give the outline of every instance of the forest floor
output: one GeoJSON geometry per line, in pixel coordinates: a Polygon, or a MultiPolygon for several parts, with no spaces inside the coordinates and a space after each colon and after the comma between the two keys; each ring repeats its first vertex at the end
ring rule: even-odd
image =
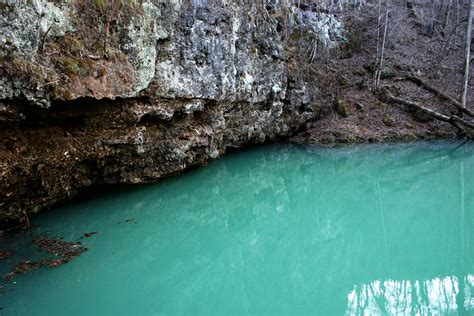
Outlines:
{"type": "MultiPolygon", "coordinates": [[[[384,142],[406,140],[436,138],[449,138],[460,136],[457,129],[448,123],[436,120],[422,113],[410,110],[406,106],[384,102],[379,96],[378,89],[374,89],[374,66],[377,53],[377,8],[368,6],[359,11],[347,12],[342,16],[346,26],[350,31],[348,44],[340,48],[338,59],[327,57],[314,62],[309,66],[313,75],[319,82],[321,97],[320,104],[321,114],[318,120],[308,124],[305,130],[292,137],[292,141],[300,143],[325,144],[364,142],[384,142]]],[[[455,107],[422,86],[406,78],[415,75],[455,99],[459,99],[463,69],[463,57],[465,29],[467,10],[461,10],[460,17],[452,13],[445,27],[439,23],[432,23],[433,20],[439,21],[439,8],[414,8],[419,12],[423,12],[423,17],[413,15],[405,6],[405,2],[392,2],[388,20],[384,59],[379,87],[387,87],[394,94],[402,98],[415,101],[446,115],[457,113],[455,107]]],[[[468,108],[472,108],[472,101],[474,97],[473,81],[471,77],[468,90],[468,108]]],[[[379,38],[380,48],[384,30],[385,14],[383,15],[379,38]]]]}

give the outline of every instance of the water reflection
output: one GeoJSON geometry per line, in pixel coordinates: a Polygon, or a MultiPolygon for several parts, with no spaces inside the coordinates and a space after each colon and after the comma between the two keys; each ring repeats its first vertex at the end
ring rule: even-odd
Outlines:
{"type": "Polygon", "coordinates": [[[449,276],[442,278],[435,278],[421,281],[403,280],[387,280],[383,281],[377,280],[367,284],[355,285],[353,290],[347,295],[347,306],[346,315],[362,315],[401,314],[424,315],[474,311],[474,298],[472,291],[474,287],[474,275],[470,274],[461,278],[461,283],[457,276],[449,276]]]}
{"type": "MultiPolygon", "coordinates": [[[[201,169],[139,189],[109,195],[65,207],[60,211],[42,214],[33,220],[40,225],[34,233],[75,240],[87,232],[98,231],[96,236],[80,240],[91,250],[71,263],[54,270],[41,270],[18,278],[0,305],[6,314],[174,314],[304,314],[337,315],[344,314],[406,314],[447,313],[473,309],[474,237],[474,144],[460,147],[456,144],[419,143],[406,145],[359,147],[328,149],[276,145],[234,153],[201,169]]],[[[14,249],[16,256],[0,263],[0,270],[9,270],[24,247],[16,238],[17,248],[8,240],[0,241],[0,249],[14,249]]]]}

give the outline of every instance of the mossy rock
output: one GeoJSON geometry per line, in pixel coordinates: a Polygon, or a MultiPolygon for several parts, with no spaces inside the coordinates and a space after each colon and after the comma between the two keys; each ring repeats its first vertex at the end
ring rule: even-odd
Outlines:
{"type": "Polygon", "coordinates": [[[364,68],[359,66],[360,67],[354,67],[356,68],[352,69],[352,74],[358,76],[365,76],[366,72],[365,72],[364,68]]]}
{"type": "Polygon", "coordinates": [[[384,124],[388,127],[394,127],[396,126],[396,122],[395,121],[392,117],[388,115],[384,115],[383,119],[382,120],[384,124]]]}
{"type": "Polygon", "coordinates": [[[337,99],[336,102],[336,108],[340,115],[344,117],[347,117],[352,113],[352,109],[349,103],[346,101],[342,99],[337,99]]]}
{"type": "Polygon", "coordinates": [[[387,79],[392,78],[396,76],[396,73],[392,68],[388,67],[383,67],[380,71],[380,78],[383,79],[387,79]]]}
{"type": "Polygon", "coordinates": [[[88,58],[77,58],[66,56],[61,56],[56,59],[61,69],[66,75],[70,77],[75,76],[83,77],[91,75],[95,73],[96,69],[96,63],[92,60],[88,58]]]}
{"type": "Polygon", "coordinates": [[[57,76],[56,72],[37,63],[20,58],[14,58],[9,66],[5,68],[12,76],[18,77],[22,77],[26,80],[36,85],[46,82],[57,80],[57,76]]]}

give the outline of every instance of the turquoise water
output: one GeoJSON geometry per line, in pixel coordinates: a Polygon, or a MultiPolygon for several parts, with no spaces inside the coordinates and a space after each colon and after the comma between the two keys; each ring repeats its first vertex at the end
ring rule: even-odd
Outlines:
{"type": "Polygon", "coordinates": [[[206,167],[148,186],[136,187],[66,206],[33,219],[40,226],[29,234],[1,240],[0,249],[7,247],[17,249],[16,257],[1,261],[3,273],[28,255],[28,241],[36,235],[62,236],[67,240],[76,240],[85,233],[97,231],[97,235],[82,240],[89,250],[72,262],[54,269],[43,268],[18,277],[6,287],[6,292],[0,299],[1,315],[25,315],[212,314],[319,314],[323,315],[419,313],[474,314],[474,143],[422,143],[397,145],[367,145],[334,149],[305,147],[281,144],[264,146],[230,154],[206,167]]]}

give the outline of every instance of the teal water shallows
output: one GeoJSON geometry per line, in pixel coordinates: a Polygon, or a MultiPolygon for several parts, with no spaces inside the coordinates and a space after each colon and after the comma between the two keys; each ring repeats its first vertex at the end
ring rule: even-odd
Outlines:
{"type": "Polygon", "coordinates": [[[72,205],[39,216],[34,220],[40,226],[27,236],[1,241],[17,250],[16,256],[2,263],[4,271],[26,256],[28,240],[37,235],[62,236],[67,240],[76,240],[85,233],[97,231],[97,235],[82,240],[90,250],[72,262],[54,269],[41,269],[18,277],[6,287],[6,293],[0,300],[4,315],[23,315],[214,314],[315,314],[328,315],[355,314],[429,314],[474,313],[474,145],[470,143],[423,142],[399,145],[362,146],[334,149],[313,148],[290,145],[270,145],[230,154],[205,168],[163,181],[155,185],[130,189],[72,205]]]}

